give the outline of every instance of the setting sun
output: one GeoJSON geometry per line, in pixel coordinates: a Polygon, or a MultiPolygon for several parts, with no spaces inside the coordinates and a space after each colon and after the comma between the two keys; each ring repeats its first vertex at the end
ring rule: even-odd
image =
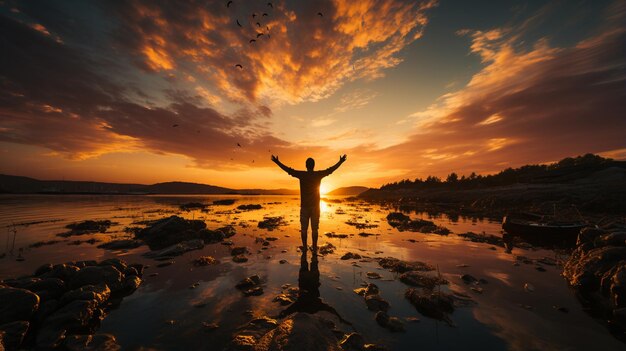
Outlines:
{"type": "Polygon", "coordinates": [[[333,190],[332,186],[330,184],[326,183],[323,181],[320,186],[320,193],[321,195],[325,195],[329,192],[333,190]]]}

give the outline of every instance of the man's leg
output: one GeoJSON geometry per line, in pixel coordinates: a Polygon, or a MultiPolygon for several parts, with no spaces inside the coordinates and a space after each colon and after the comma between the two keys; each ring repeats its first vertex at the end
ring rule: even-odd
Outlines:
{"type": "Polygon", "coordinates": [[[320,209],[319,207],[314,209],[311,212],[311,219],[312,237],[312,241],[313,251],[317,251],[318,234],[320,215],[320,209]]]}
{"type": "Polygon", "coordinates": [[[309,220],[311,216],[311,211],[307,209],[303,208],[302,207],[300,213],[301,231],[302,247],[302,251],[306,251],[307,249],[307,234],[309,222],[309,220]]]}

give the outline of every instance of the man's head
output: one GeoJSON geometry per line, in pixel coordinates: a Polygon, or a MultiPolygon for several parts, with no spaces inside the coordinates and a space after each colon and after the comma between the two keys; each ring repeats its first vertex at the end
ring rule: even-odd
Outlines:
{"type": "Polygon", "coordinates": [[[313,171],[315,164],[315,162],[313,158],[308,158],[306,161],[306,167],[308,171],[313,171]]]}

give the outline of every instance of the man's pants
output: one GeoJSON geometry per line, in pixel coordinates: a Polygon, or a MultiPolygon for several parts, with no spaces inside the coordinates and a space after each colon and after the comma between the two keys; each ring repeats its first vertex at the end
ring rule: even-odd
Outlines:
{"type": "Polygon", "coordinates": [[[304,236],[308,232],[309,220],[311,224],[311,228],[313,233],[318,233],[320,214],[320,207],[314,207],[308,208],[306,207],[302,207],[300,213],[301,231],[304,236]]]}

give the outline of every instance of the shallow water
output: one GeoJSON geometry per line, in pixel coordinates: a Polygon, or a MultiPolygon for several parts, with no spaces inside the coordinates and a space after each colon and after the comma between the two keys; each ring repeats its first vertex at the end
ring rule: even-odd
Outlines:
{"type": "MultiPolygon", "coordinates": [[[[236,328],[250,320],[251,316],[276,316],[286,308],[272,301],[285,283],[297,287],[301,261],[299,231],[299,199],[293,196],[132,196],[40,195],[24,196],[0,195],[0,246],[0,254],[7,253],[0,261],[0,279],[28,274],[44,263],[58,263],[74,260],[120,257],[130,263],[138,262],[151,265],[144,275],[144,282],[135,293],[125,298],[119,308],[110,311],[99,331],[114,334],[124,349],[150,348],[167,350],[222,349],[236,328]],[[173,214],[205,221],[210,229],[233,223],[238,233],[230,239],[238,246],[247,246],[251,252],[248,262],[240,264],[232,262],[228,247],[219,243],[179,256],[171,266],[156,268],[156,262],[141,255],[149,249],[145,246],[132,250],[114,252],[98,249],[96,244],[83,243],[71,245],[73,241],[93,238],[104,241],[130,236],[123,229],[137,221],[162,218],[173,214]],[[65,238],[56,236],[70,223],[89,219],[109,219],[116,222],[106,233],[65,238]],[[239,280],[256,273],[264,280],[264,295],[245,298],[234,286],[239,280]],[[233,206],[210,206],[208,212],[180,210],[178,205],[189,202],[209,202],[226,198],[237,199],[233,206]],[[257,228],[257,222],[265,216],[284,216],[289,224],[271,232],[257,228]],[[210,255],[222,261],[217,266],[193,267],[191,260],[202,255],[210,255]],[[263,209],[243,212],[235,210],[240,204],[263,204],[263,209]],[[277,237],[265,251],[255,238],[269,236],[277,237]],[[216,322],[221,326],[215,331],[205,331],[201,322],[216,322]],[[28,248],[32,243],[51,240],[66,240],[50,245],[28,248]],[[189,288],[196,281],[200,285],[194,289],[189,288]]],[[[366,342],[383,344],[393,350],[432,349],[453,350],[485,348],[499,350],[557,349],[562,350],[623,349],[624,345],[612,337],[606,328],[586,313],[560,274],[561,266],[543,265],[545,272],[536,271],[536,264],[514,265],[517,255],[535,259],[546,257],[563,259],[553,251],[529,247],[515,248],[509,254],[500,247],[467,241],[453,234],[446,236],[398,231],[387,224],[385,217],[392,209],[337,197],[322,202],[319,244],[331,242],[338,248],[334,254],[319,257],[320,296],[324,303],[334,308],[343,319],[351,323],[337,325],[344,331],[357,331],[366,337],[366,342]],[[370,257],[393,257],[405,260],[420,260],[434,265],[451,284],[443,289],[461,292],[471,296],[474,301],[471,305],[457,308],[451,316],[454,326],[422,316],[403,296],[407,286],[397,280],[395,274],[380,268],[376,261],[340,260],[341,255],[349,251],[370,257]],[[351,291],[365,282],[373,282],[379,286],[381,296],[392,304],[388,314],[399,318],[418,317],[420,322],[405,322],[406,333],[391,333],[376,324],[373,313],[367,310],[364,299],[351,291]],[[482,293],[472,291],[459,277],[465,273],[487,280],[482,293]],[[344,223],[351,220],[378,226],[370,229],[360,230],[344,223]],[[346,239],[328,238],[322,234],[328,231],[349,234],[346,239]],[[384,278],[374,280],[368,279],[365,272],[378,272],[384,278]],[[534,293],[524,290],[525,283],[534,285],[534,293]],[[363,231],[379,235],[364,237],[356,235],[363,231]],[[562,306],[570,310],[566,314],[553,307],[562,306]]],[[[457,234],[469,231],[501,235],[499,222],[461,217],[452,219],[444,215],[430,216],[425,213],[410,213],[411,217],[429,219],[457,234]]]]}

